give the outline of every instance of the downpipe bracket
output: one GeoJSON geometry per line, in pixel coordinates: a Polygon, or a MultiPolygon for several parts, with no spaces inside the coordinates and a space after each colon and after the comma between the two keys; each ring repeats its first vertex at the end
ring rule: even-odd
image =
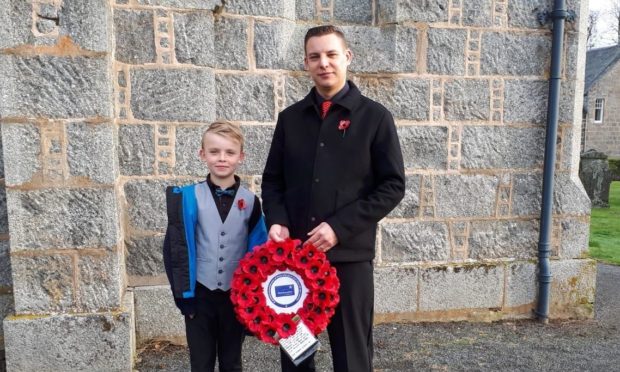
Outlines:
{"type": "Polygon", "coordinates": [[[548,23],[552,22],[557,19],[564,19],[568,22],[574,22],[576,19],[576,15],[575,11],[571,10],[561,10],[549,11],[545,10],[537,13],[537,19],[540,25],[544,25],[548,23]]]}

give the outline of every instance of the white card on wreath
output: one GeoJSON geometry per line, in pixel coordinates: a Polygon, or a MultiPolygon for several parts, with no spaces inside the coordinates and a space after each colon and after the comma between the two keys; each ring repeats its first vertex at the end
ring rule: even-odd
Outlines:
{"type": "Polygon", "coordinates": [[[281,339],[278,341],[282,348],[291,359],[296,366],[316,351],[320,345],[319,341],[302,321],[297,322],[297,328],[295,333],[287,338],[281,339]]]}

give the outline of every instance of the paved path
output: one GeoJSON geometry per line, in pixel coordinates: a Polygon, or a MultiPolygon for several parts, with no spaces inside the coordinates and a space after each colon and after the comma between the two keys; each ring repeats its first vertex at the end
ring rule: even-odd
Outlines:
{"type": "MultiPolygon", "coordinates": [[[[595,320],[574,322],[552,322],[546,326],[533,321],[483,323],[465,323],[383,324],[375,328],[375,372],[421,371],[620,371],[620,266],[598,264],[595,320]]],[[[185,347],[161,343],[152,343],[142,350],[136,368],[139,372],[156,371],[189,371],[188,355],[185,347]]],[[[279,371],[278,352],[276,348],[260,343],[250,336],[244,345],[244,367],[247,372],[266,372],[279,371]]],[[[332,371],[327,339],[323,337],[321,342],[328,347],[318,353],[317,361],[318,371],[332,371]]]]}

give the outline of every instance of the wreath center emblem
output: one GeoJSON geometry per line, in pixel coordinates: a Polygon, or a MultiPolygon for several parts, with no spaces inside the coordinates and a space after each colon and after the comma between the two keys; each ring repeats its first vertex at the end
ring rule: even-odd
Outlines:
{"type": "Polygon", "coordinates": [[[276,271],[267,278],[263,284],[263,288],[266,300],[266,304],[278,314],[285,313],[295,313],[303,306],[303,302],[307,296],[308,290],[303,283],[303,279],[296,273],[288,269],[283,271],[281,270],[276,271]]]}

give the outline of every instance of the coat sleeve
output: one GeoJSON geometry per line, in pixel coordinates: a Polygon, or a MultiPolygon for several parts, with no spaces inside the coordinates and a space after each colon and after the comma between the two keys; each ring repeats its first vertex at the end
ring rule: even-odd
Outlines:
{"type": "MultiPolygon", "coordinates": [[[[167,230],[164,242],[164,250],[163,254],[164,262],[165,267],[167,276],[171,286],[172,291],[174,292],[174,284],[173,277],[171,272],[170,253],[171,255],[169,228],[167,230]]],[[[196,309],[195,298],[183,298],[177,297],[173,295],[173,297],[175,304],[179,309],[183,315],[192,315],[196,313],[196,309]]]]}
{"type": "Polygon", "coordinates": [[[386,109],[385,113],[379,125],[370,149],[372,160],[372,173],[375,180],[375,187],[366,195],[344,206],[338,210],[330,217],[325,220],[337,235],[339,241],[343,241],[361,232],[370,228],[397,206],[404,196],[405,190],[405,182],[404,163],[395,125],[392,116],[386,109]]]}
{"type": "Polygon", "coordinates": [[[280,224],[288,227],[290,223],[284,200],[284,191],[285,185],[284,174],[284,132],[282,115],[280,115],[277,122],[263,174],[261,188],[261,196],[263,200],[263,208],[265,212],[267,225],[280,224]]]}
{"type": "Polygon", "coordinates": [[[181,291],[180,284],[175,280],[174,267],[173,258],[175,245],[179,245],[183,231],[181,231],[182,224],[180,220],[178,211],[181,203],[181,194],[177,194],[173,193],[173,188],[169,187],[166,191],[167,214],[168,222],[163,247],[163,258],[165,269],[171,288],[175,303],[183,315],[188,315],[195,314],[195,298],[184,298],[175,294],[181,291]]]}

